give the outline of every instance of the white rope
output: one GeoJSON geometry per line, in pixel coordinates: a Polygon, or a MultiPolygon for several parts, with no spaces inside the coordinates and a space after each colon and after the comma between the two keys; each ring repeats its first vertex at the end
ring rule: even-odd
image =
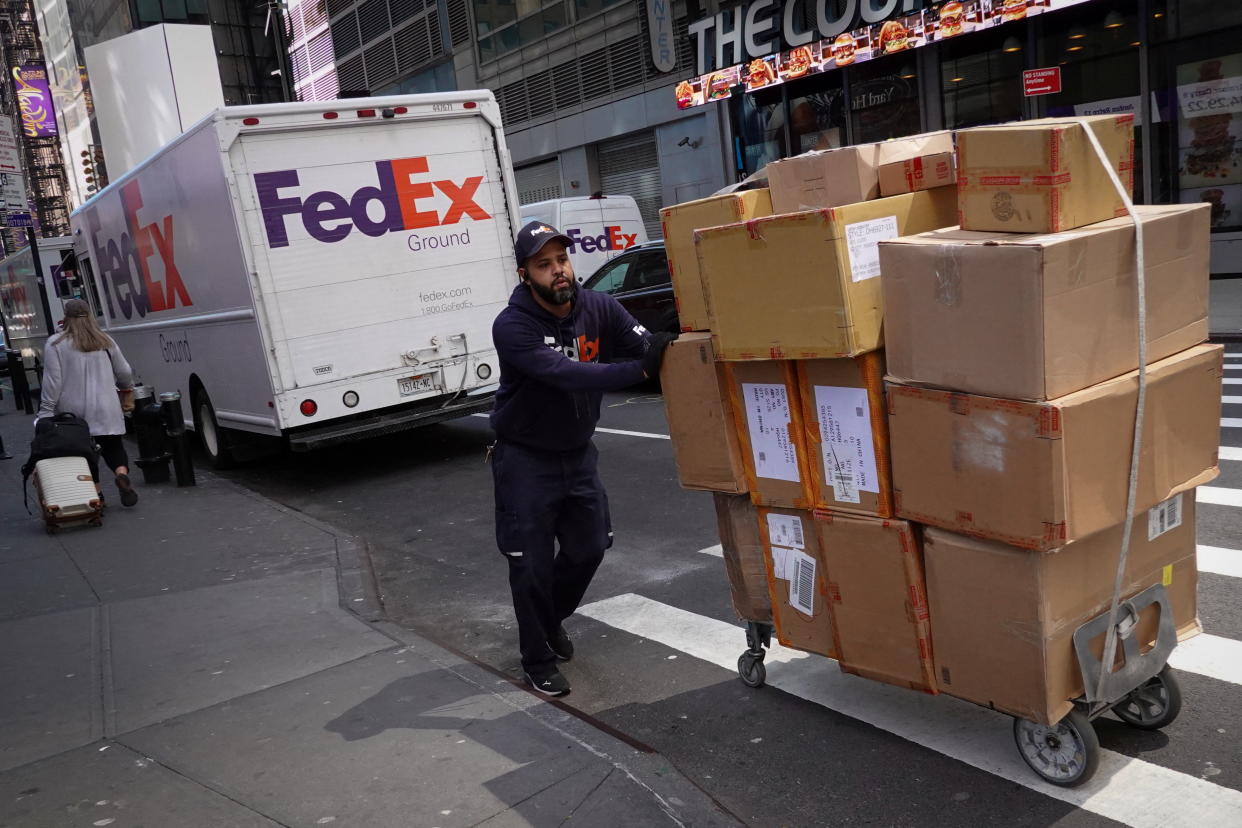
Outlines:
{"type": "Polygon", "coordinates": [[[1143,227],[1132,201],[1094,133],[1085,122],[1082,127],[1134,224],[1135,229],[1138,355],[1138,387],[1125,517],[1119,558],[1110,605],[1102,664],[1095,695],[1102,700],[1107,678],[1111,673],[1116,651],[1116,620],[1130,547],[1136,501],[1147,383],[1146,299],[1143,227]]]}

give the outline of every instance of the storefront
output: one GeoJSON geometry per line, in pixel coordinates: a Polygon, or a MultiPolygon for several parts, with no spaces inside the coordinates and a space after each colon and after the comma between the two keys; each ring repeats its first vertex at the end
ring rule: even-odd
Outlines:
{"type": "Polygon", "coordinates": [[[691,25],[690,36],[703,72],[678,84],[675,93],[681,108],[727,106],[734,173],[741,178],[771,160],[806,151],[935,130],[1050,116],[1123,113],[1135,115],[1135,198],[1141,203],[1206,202],[1213,206],[1213,273],[1242,273],[1242,45],[1242,3],[1211,0],[974,0],[937,3],[910,0],[753,0],[691,25]],[[1044,89],[1024,88],[1023,71],[1053,69],[1044,89]]]}

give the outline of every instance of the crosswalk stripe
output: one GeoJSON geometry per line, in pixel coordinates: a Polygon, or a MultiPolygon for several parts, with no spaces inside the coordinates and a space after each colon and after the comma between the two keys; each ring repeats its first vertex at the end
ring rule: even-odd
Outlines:
{"type": "Polygon", "coordinates": [[[721,544],[718,544],[698,550],[700,554],[705,554],[717,557],[723,557],[723,548],[721,544]]]}
{"type": "Polygon", "coordinates": [[[1221,427],[1226,428],[1242,428],[1242,418],[1221,418],[1221,427]]]}
{"type": "Polygon", "coordinates": [[[1221,446],[1219,449],[1219,460],[1237,461],[1242,460],[1242,447],[1226,446],[1221,446]]]}
{"type": "Polygon", "coordinates": [[[1242,384],[1242,378],[1236,378],[1226,377],[1221,381],[1225,384],[1242,384]]]}
{"type": "Polygon", "coordinates": [[[1228,576],[1242,578],[1242,550],[1237,550],[1200,544],[1197,548],[1197,567],[1199,571],[1228,576]]]}
{"type": "Polygon", "coordinates": [[[1242,506],[1242,489],[1207,486],[1201,486],[1196,489],[1196,502],[1214,505],[1242,506]]]}
{"type": "Polygon", "coordinates": [[[1242,684],[1242,641],[1217,636],[1204,633],[1178,644],[1169,659],[1169,663],[1177,670],[1201,675],[1221,681],[1236,684],[1242,684]]]}
{"type": "MultiPolygon", "coordinates": [[[[1104,749],[1095,779],[1074,790],[1044,784],[1021,760],[1013,743],[1009,717],[950,697],[932,697],[840,673],[828,659],[807,656],[774,645],[767,657],[769,684],[786,692],[864,722],[942,754],[1089,811],[1138,828],[1198,828],[1203,825],[1242,824],[1242,793],[1198,778],[1104,749]]],[[[583,606],[578,612],[615,628],[661,643],[731,671],[745,646],[743,629],[634,594],[625,594],[583,606]]]]}
{"type": "Polygon", "coordinates": [[[1242,404],[1242,396],[1222,396],[1222,404],[1242,404]]]}

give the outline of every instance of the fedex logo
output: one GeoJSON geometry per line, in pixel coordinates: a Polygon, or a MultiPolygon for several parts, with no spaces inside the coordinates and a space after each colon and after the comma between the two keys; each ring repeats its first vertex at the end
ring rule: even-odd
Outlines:
{"type": "Polygon", "coordinates": [[[100,209],[90,210],[86,215],[87,230],[95,262],[99,270],[109,316],[116,319],[118,310],[125,319],[132,319],[135,312],[140,316],[172,309],[179,304],[189,308],[193,303],[175,261],[174,232],[174,219],[171,214],[144,224],[139,215],[144,206],[140,181],[135,179],[122,186],[118,192],[125,228],[118,237],[104,237],[100,209]]]}
{"type": "Polygon", "coordinates": [[[286,217],[296,216],[312,238],[327,243],[342,241],[355,229],[368,236],[377,237],[393,232],[457,224],[465,217],[480,221],[492,218],[474,199],[483,180],[482,176],[468,177],[459,183],[452,180],[415,180],[430,171],[426,156],[374,162],[379,186],[361,186],[349,198],[329,190],[313,192],[304,199],[295,194],[282,195],[281,191],[300,187],[298,170],[286,170],[254,174],[255,184],[269,247],[277,248],[289,246],[286,217]],[[442,215],[424,203],[435,196],[437,190],[451,202],[442,215]],[[373,218],[368,207],[377,202],[383,209],[379,218],[373,218]]]}
{"type": "MultiPolygon", "coordinates": [[[[580,228],[573,228],[566,231],[566,235],[572,240],[574,246],[580,246],[582,252],[588,253],[600,251],[624,250],[636,245],[637,234],[622,234],[620,226],[604,226],[604,234],[597,236],[584,236],[580,228]]],[[[575,252],[571,247],[570,253],[575,252]]]]}

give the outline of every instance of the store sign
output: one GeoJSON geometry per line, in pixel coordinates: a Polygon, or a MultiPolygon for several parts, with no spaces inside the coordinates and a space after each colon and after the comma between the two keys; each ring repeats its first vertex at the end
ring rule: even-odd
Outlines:
{"type": "Polygon", "coordinates": [[[0,173],[0,211],[24,210],[29,208],[25,188],[24,177],[19,173],[0,173]]]}
{"type": "Polygon", "coordinates": [[[1233,113],[1242,111],[1242,76],[1226,77],[1179,85],[1177,91],[1182,117],[1192,118],[1221,113],[1233,113]]]}
{"type": "Polygon", "coordinates": [[[0,115],[0,173],[9,174],[22,172],[17,141],[12,117],[0,115]]]}
{"type": "Polygon", "coordinates": [[[1057,67],[1024,70],[1022,74],[1024,96],[1028,97],[1059,93],[1062,91],[1061,68],[1057,67]]]}
{"type": "Polygon", "coordinates": [[[694,42],[698,76],[677,83],[675,90],[678,106],[683,109],[729,97],[733,87],[742,84],[751,91],[896,53],[1082,3],[1089,0],[950,0],[938,3],[925,0],[752,0],[739,6],[689,24],[689,35],[694,42]],[[814,11],[815,27],[802,28],[803,6],[814,11]]]}
{"type": "Polygon", "coordinates": [[[46,67],[37,65],[14,66],[12,73],[20,110],[23,133],[28,137],[47,137],[56,136],[58,132],[46,67]]]}
{"type": "Polygon", "coordinates": [[[673,24],[672,0],[646,0],[646,10],[652,62],[657,70],[662,73],[672,72],[676,66],[676,54],[673,24]]]}
{"type": "Polygon", "coordinates": [[[28,212],[22,212],[18,213],[9,213],[6,217],[6,223],[9,228],[26,228],[33,227],[32,215],[28,212]]]}

